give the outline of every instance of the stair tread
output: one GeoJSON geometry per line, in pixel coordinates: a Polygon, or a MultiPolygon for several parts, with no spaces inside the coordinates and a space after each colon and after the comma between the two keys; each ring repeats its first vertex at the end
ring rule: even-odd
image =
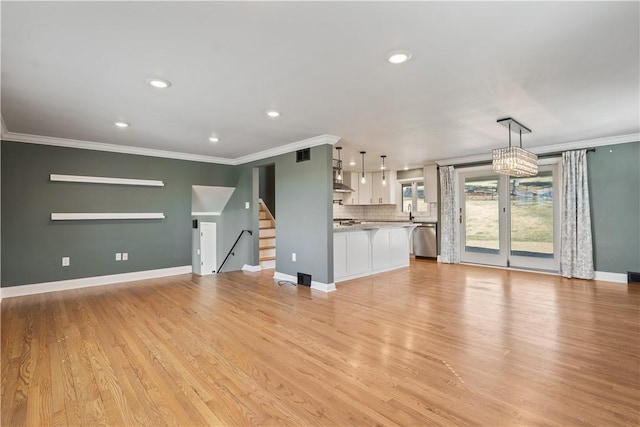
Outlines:
{"type": "Polygon", "coordinates": [[[265,261],[274,260],[277,258],[274,256],[263,256],[265,257],[260,257],[260,261],[265,261]]]}
{"type": "Polygon", "coordinates": [[[277,247],[274,245],[269,245],[265,246],[260,246],[259,248],[260,250],[267,249],[274,249],[277,247]]]}

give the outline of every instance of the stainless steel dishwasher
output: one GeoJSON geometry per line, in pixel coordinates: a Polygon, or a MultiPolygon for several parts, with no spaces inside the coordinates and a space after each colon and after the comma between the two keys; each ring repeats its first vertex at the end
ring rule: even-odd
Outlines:
{"type": "Polygon", "coordinates": [[[437,258],[437,228],[435,223],[424,223],[414,229],[413,236],[413,249],[415,257],[420,257],[437,258]]]}

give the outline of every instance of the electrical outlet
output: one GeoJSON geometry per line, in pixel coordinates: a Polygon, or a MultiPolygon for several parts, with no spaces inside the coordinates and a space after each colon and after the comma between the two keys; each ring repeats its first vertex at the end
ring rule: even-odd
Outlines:
{"type": "Polygon", "coordinates": [[[292,261],[295,262],[296,262],[296,253],[292,253],[292,261]]]}
{"type": "Polygon", "coordinates": [[[122,259],[123,261],[127,261],[128,259],[128,253],[122,253],[122,259]]]}
{"type": "Polygon", "coordinates": [[[120,253],[116,253],[115,256],[115,260],[117,261],[121,261],[122,259],[122,254],[120,253]]]}
{"type": "Polygon", "coordinates": [[[70,257],[62,257],[62,265],[63,267],[70,266],[70,257]]]}

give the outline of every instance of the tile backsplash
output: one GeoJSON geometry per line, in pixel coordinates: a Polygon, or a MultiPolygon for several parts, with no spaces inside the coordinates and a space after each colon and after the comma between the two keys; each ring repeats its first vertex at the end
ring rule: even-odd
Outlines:
{"type": "MultiPolygon", "coordinates": [[[[391,221],[398,221],[409,220],[409,214],[401,211],[399,206],[395,205],[345,205],[333,204],[333,218],[348,219],[391,221]]],[[[430,203],[430,212],[425,214],[415,214],[415,220],[422,221],[437,222],[437,203],[430,203]]]]}

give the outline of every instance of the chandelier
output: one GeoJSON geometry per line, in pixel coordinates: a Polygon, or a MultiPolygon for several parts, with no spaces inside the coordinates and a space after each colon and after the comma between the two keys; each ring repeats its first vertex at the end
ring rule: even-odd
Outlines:
{"type": "Polygon", "coordinates": [[[492,158],[493,171],[502,174],[517,177],[525,177],[536,176],[538,172],[537,155],[522,148],[522,133],[531,133],[531,130],[515,120],[511,118],[506,118],[496,121],[509,129],[509,146],[503,148],[493,149],[492,158]],[[511,146],[511,131],[519,133],[520,137],[520,146],[511,146]]]}

